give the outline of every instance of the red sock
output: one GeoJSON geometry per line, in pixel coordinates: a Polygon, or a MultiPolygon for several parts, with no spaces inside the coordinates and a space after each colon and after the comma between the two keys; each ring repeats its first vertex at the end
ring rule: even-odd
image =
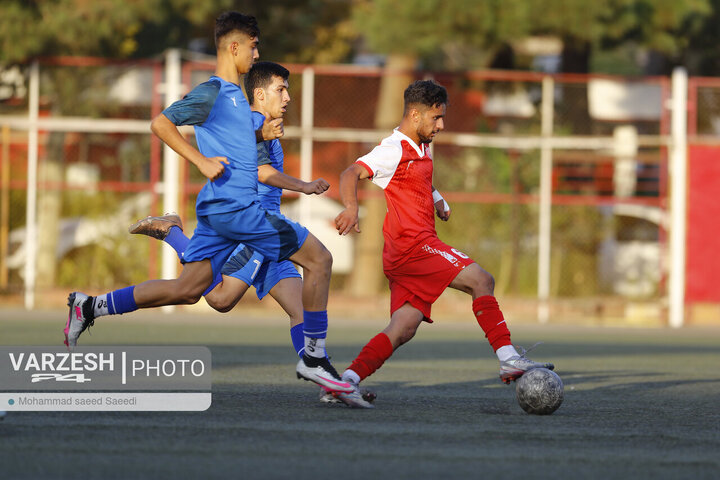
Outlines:
{"type": "Polygon", "coordinates": [[[504,319],[504,317],[494,296],[487,295],[478,298],[474,300],[472,305],[473,311],[480,326],[483,330],[490,344],[495,352],[499,348],[506,345],[511,345],[510,332],[504,319]]]}
{"type": "Polygon", "coordinates": [[[356,358],[348,368],[358,374],[361,380],[369,376],[382,366],[382,364],[393,354],[393,348],[389,337],[384,333],[380,333],[371,339],[363,348],[356,358]]]}

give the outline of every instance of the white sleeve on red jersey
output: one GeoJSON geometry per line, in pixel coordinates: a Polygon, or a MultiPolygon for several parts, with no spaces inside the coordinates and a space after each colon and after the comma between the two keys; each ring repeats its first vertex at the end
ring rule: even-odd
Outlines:
{"type": "Polygon", "coordinates": [[[359,158],[356,162],[363,166],[367,170],[371,177],[371,181],[380,187],[385,189],[392,178],[402,157],[402,146],[386,141],[377,146],[369,153],[359,158]]]}

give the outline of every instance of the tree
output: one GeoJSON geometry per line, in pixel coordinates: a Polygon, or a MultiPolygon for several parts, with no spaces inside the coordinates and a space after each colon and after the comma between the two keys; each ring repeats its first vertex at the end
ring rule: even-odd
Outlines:
{"type": "Polygon", "coordinates": [[[695,18],[687,22],[684,30],[692,32],[687,41],[683,43],[678,61],[686,65],[691,75],[720,76],[720,28],[720,0],[710,0],[711,8],[711,14],[702,18],[695,18]]]}
{"type": "Polygon", "coordinates": [[[426,60],[436,58],[438,52],[444,53],[444,62],[448,61],[448,52],[464,56],[465,62],[452,62],[462,68],[482,68],[490,63],[496,51],[524,37],[535,35],[551,35],[562,39],[566,62],[561,71],[588,71],[588,56],[599,49],[611,48],[632,42],[671,56],[678,55],[703,28],[710,28],[717,25],[709,22],[718,0],[612,0],[601,2],[589,2],[582,0],[409,0],[400,3],[389,0],[367,0],[357,5],[354,14],[356,27],[374,50],[380,53],[410,54],[426,60]]]}
{"type": "Polygon", "coordinates": [[[199,2],[192,0],[105,0],[101,2],[90,2],[83,0],[4,0],[0,8],[0,66],[25,62],[34,56],[92,55],[116,58],[154,56],[169,48],[186,48],[195,39],[205,39],[205,52],[214,53],[213,25],[218,14],[227,10],[236,10],[257,17],[261,31],[261,54],[266,58],[281,61],[314,62],[339,62],[349,59],[355,34],[350,21],[352,0],[280,0],[259,4],[255,1],[209,0],[199,2]]]}

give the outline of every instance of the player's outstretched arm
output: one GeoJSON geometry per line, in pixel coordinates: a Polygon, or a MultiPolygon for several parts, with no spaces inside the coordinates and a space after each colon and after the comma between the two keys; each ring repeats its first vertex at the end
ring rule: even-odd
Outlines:
{"type": "Polygon", "coordinates": [[[359,180],[365,178],[369,178],[369,172],[359,164],[355,163],[343,171],[340,177],[340,194],[341,200],[345,208],[335,219],[336,228],[340,235],[346,235],[353,229],[360,234],[358,212],[357,185],[359,180]]]}
{"type": "Polygon", "coordinates": [[[258,165],[258,180],[262,183],[268,185],[302,193],[309,195],[314,194],[321,194],[328,190],[330,186],[328,182],[321,178],[315,180],[311,182],[306,182],[279,171],[268,164],[258,165]]]}
{"type": "Polygon", "coordinates": [[[191,145],[179,131],[176,125],[163,114],[159,114],[151,123],[151,130],[156,135],[166,144],[181,156],[196,166],[202,174],[211,180],[215,180],[224,174],[224,165],[229,163],[225,157],[205,157],[201,152],[191,145]]]}

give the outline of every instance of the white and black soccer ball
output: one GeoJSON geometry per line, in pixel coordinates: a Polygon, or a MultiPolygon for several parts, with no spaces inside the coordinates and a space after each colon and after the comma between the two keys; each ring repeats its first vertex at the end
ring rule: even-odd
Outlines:
{"type": "Polygon", "coordinates": [[[559,408],[563,401],[564,395],[564,389],[562,379],[554,372],[544,368],[538,368],[527,371],[516,381],[516,395],[518,403],[523,410],[530,414],[543,415],[547,415],[551,414],[559,408]]]}

